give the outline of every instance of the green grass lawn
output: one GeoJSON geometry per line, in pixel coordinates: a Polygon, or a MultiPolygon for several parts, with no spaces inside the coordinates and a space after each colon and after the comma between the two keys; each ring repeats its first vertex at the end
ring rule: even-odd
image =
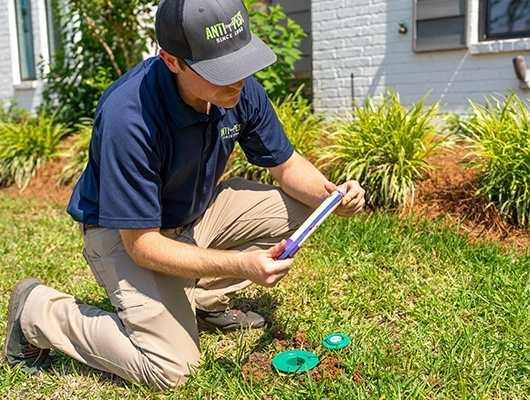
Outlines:
{"type": "MultiPolygon", "coordinates": [[[[395,216],[382,214],[351,219],[329,218],[296,257],[297,261],[291,273],[273,289],[256,288],[240,294],[238,302],[269,314],[272,322],[266,331],[248,331],[223,335],[202,332],[203,363],[185,387],[162,394],[91,369],[61,354],[55,354],[54,368],[48,373],[28,376],[3,364],[0,368],[0,398],[21,399],[395,399],[530,399],[530,370],[529,255],[512,250],[503,250],[496,244],[469,244],[457,227],[446,228],[435,222],[401,221],[395,216]],[[253,377],[243,373],[254,353],[274,356],[279,350],[276,339],[280,333],[294,347],[296,333],[304,331],[314,353],[322,360],[338,359],[338,374],[317,379],[309,374],[284,375],[265,368],[253,377]],[[332,351],[321,346],[321,340],[332,332],[343,332],[351,338],[351,345],[345,349],[332,351]]],[[[64,205],[43,205],[27,200],[15,200],[0,193],[0,337],[4,340],[9,292],[19,279],[35,276],[57,289],[74,294],[86,302],[109,308],[104,292],[96,285],[81,255],[81,239],[76,226],[64,211],[64,205]]]]}

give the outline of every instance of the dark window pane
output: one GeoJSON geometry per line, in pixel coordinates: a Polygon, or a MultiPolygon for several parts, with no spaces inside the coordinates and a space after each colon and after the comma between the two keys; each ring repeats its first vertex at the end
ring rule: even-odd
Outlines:
{"type": "Polygon", "coordinates": [[[467,47],[466,34],[466,1],[462,0],[415,0],[415,5],[414,14],[415,18],[414,33],[414,51],[418,52],[459,49],[467,47]]]}
{"type": "Polygon", "coordinates": [[[454,17],[443,19],[419,21],[417,23],[416,51],[451,49],[466,48],[465,25],[465,17],[454,17]]]}
{"type": "Polygon", "coordinates": [[[489,38],[510,38],[530,36],[530,0],[487,0],[486,27],[486,36],[489,38]]]}
{"type": "Polygon", "coordinates": [[[33,31],[31,12],[31,5],[29,0],[17,0],[15,3],[16,12],[17,32],[19,59],[21,80],[30,80],[36,78],[32,30],[33,31]]]}

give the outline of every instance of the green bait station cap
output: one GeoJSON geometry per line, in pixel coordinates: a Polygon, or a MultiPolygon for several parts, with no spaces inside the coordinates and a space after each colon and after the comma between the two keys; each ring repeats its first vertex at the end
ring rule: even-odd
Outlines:
{"type": "Polygon", "coordinates": [[[344,348],[350,344],[350,340],[348,336],[344,334],[340,333],[334,333],[329,335],[328,335],[324,338],[322,342],[323,346],[329,349],[340,349],[344,348]]]}
{"type": "Polygon", "coordinates": [[[295,373],[309,371],[317,365],[319,361],[318,357],[313,353],[303,350],[288,350],[290,351],[285,351],[278,354],[272,359],[272,365],[279,371],[290,373],[295,373]]]}

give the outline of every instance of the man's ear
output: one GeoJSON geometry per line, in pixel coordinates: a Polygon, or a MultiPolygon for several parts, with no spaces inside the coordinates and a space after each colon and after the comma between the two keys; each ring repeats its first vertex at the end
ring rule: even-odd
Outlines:
{"type": "Polygon", "coordinates": [[[174,56],[168,53],[164,50],[160,49],[159,53],[161,57],[164,61],[167,66],[170,70],[171,72],[176,73],[180,72],[181,70],[179,66],[177,57],[174,56]]]}

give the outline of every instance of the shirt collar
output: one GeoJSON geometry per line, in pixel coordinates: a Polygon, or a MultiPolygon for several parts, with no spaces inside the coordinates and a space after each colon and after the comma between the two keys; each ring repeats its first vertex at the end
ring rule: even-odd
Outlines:
{"type": "Polygon", "coordinates": [[[184,102],[178,91],[177,85],[173,74],[169,69],[161,57],[157,55],[158,59],[157,74],[163,97],[172,119],[179,128],[183,128],[194,124],[200,121],[212,121],[226,114],[226,109],[216,106],[212,104],[209,115],[197,111],[192,107],[184,102]]]}

